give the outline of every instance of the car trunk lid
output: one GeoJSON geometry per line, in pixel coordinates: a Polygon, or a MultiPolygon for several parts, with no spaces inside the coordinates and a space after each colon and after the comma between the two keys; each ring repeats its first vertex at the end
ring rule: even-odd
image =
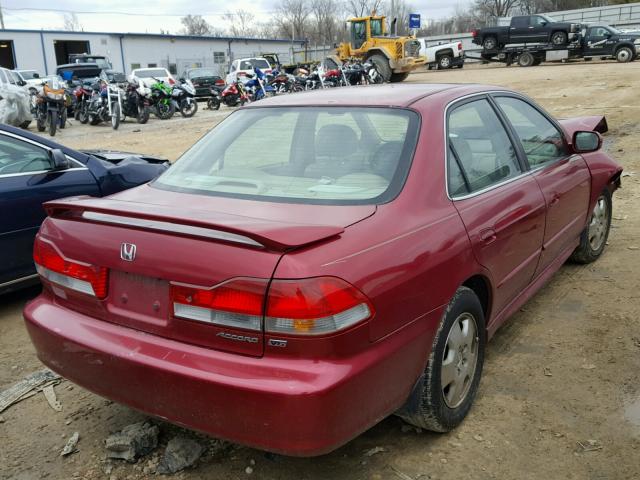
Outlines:
{"type": "Polygon", "coordinates": [[[124,201],[113,197],[107,199],[75,198],[45,203],[49,216],[40,233],[42,239],[53,244],[63,257],[76,262],[108,268],[108,293],[104,300],[51,284],[58,301],[68,307],[96,318],[172,339],[211,348],[260,357],[263,352],[262,309],[258,327],[237,322],[230,324],[213,323],[213,317],[199,315],[201,308],[187,308],[199,314],[187,318],[181,315],[175,292],[181,289],[196,289],[205,293],[217,292],[226,285],[249,282],[255,294],[264,297],[268,283],[280,259],[286,252],[335,238],[344,231],[345,225],[292,223],[268,218],[251,217],[201,208],[181,208],[124,201]]]}

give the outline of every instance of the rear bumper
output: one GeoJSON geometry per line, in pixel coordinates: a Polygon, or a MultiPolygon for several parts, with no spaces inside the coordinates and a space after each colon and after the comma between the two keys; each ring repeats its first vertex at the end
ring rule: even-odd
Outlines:
{"type": "Polygon", "coordinates": [[[100,395],[177,424],[235,442],[288,455],[311,456],[326,453],[347,442],[397,409],[407,397],[428,356],[432,327],[426,319],[411,324],[402,335],[395,334],[354,357],[336,360],[298,359],[279,357],[252,358],[203,348],[148,334],[88,317],[57,305],[42,295],[26,306],[24,313],[27,328],[41,361],[66,378],[100,395]]]}

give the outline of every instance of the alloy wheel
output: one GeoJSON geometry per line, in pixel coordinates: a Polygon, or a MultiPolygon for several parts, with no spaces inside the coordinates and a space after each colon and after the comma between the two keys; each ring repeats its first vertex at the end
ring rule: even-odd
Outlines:
{"type": "Polygon", "coordinates": [[[594,208],[588,230],[588,238],[590,246],[594,251],[598,251],[602,246],[603,242],[605,241],[609,218],[609,211],[605,197],[602,194],[598,199],[594,208]]]}
{"type": "Polygon", "coordinates": [[[476,321],[474,316],[465,311],[454,321],[448,334],[441,364],[441,385],[444,401],[449,408],[456,408],[465,400],[472,384],[478,361],[478,347],[479,341],[476,321]]]}

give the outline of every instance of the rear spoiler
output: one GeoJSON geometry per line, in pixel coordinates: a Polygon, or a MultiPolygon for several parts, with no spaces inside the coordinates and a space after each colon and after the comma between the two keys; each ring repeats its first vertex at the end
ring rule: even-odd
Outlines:
{"type": "Polygon", "coordinates": [[[337,236],[344,232],[344,228],[340,226],[288,223],[261,219],[213,211],[177,209],[163,206],[160,212],[158,206],[146,204],[81,196],[47,202],[43,206],[51,218],[72,218],[90,222],[124,226],[129,228],[167,232],[178,235],[212,239],[254,247],[281,251],[285,251],[301,247],[337,236]]]}
{"type": "Polygon", "coordinates": [[[560,119],[559,122],[567,132],[570,138],[571,138],[576,131],[594,131],[602,134],[608,132],[608,124],[605,116],[601,115],[592,116],[576,117],[564,119],[560,119]]]}

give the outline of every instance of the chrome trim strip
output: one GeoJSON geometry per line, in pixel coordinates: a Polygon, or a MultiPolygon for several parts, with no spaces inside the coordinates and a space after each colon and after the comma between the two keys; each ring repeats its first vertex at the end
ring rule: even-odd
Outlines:
{"type": "Polygon", "coordinates": [[[34,274],[23,277],[16,279],[0,284],[0,288],[1,288],[25,281],[33,279],[39,277],[39,274],[35,273],[37,274],[34,274]]]}
{"type": "Polygon", "coordinates": [[[246,236],[227,232],[211,228],[192,226],[171,222],[142,219],[131,217],[115,215],[89,211],[82,212],[82,217],[91,221],[136,227],[174,233],[179,233],[207,238],[232,242],[263,248],[264,245],[246,236]]]}
{"type": "MultiPolygon", "coordinates": [[[[69,169],[61,170],[45,170],[25,172],[21,172],[9,174],[0,174],[0,179],[4,178],[8,178],[22,176],[28,176],[46,173],[53,173],[64,172],[75,171],[88,170],[88,167],[74,167],[69,169]]],[[[67,158],[71,158],[68,155],[67,158]]]]}

